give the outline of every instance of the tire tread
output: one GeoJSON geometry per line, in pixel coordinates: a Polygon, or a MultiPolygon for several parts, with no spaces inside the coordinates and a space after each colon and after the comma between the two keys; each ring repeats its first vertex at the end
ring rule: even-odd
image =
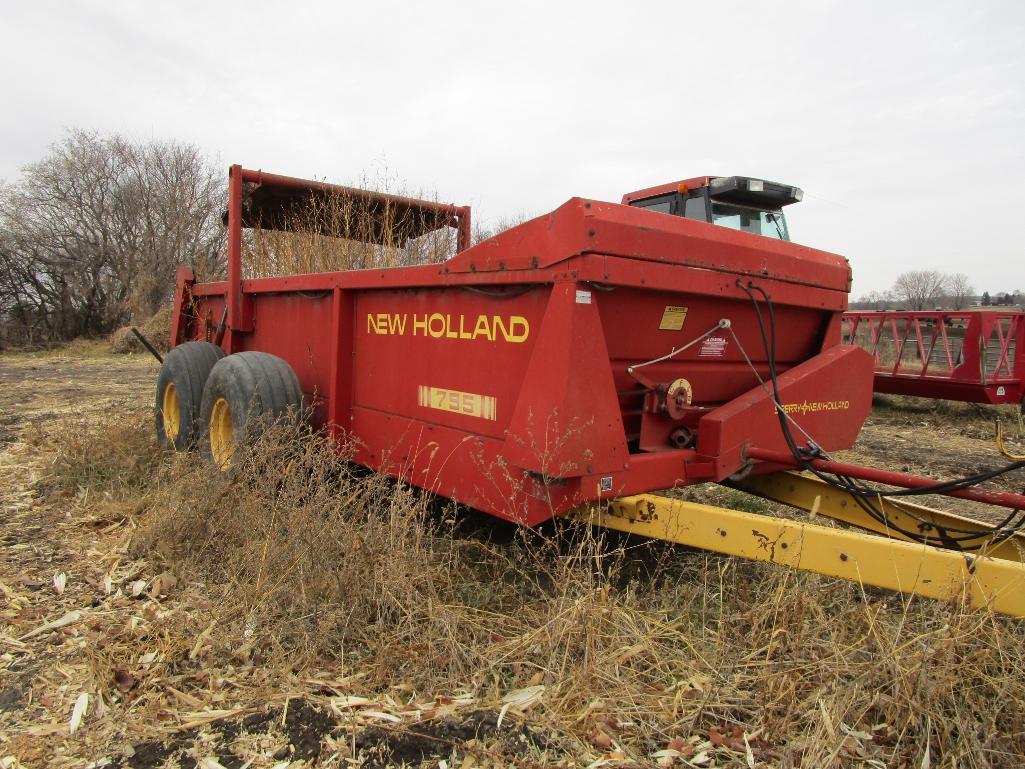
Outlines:
{"type": "Polygon", "coordinates": [[[220,347],[204,341],[190,341],[177,346],[165,355],[158,375],[155,399],[155,427],[158,440],[162,445],[179,450],[189,450],[195,445],[203,392],[206,381],[216,364],[225,354],[220,347]],[[178,393],[181,424],[177,440],[172,442],[164,433],[162,415],[163,393],[169,382],[173,382],[178,393]]]}
{"type": "Polygon", "coordinates": [[[295,373],[286,361],[269,353],[254,351],[244,351],[220,359],[213,369],[204,389],[201,408],[202,442],[204,454],[210,458],[209,435],[209,420],[213,405],[218,398],[226,398],[231,409],[234,431],[238,440],[245,442],[254,439],[260,430],[259,423],[266,419],[273,421],[298,416],[303,406],[303,394],[295,373]]]}

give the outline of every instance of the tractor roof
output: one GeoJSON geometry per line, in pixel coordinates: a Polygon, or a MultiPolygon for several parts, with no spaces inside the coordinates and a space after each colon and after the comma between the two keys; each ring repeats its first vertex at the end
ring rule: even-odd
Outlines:
{"type": "Polygon", "coordinates": [[[664,184],[628,193],[623,196],[622,203],[628,205],[637,201],[668,194],[679,193],[684,194],[691,190],[708,186],[710,196],[715,200],[757,207],[774,209],[803,200],[803,191],[796,187],[753,177],[733,176],[728,177],[710,176],[702,176],[664,184]]]}

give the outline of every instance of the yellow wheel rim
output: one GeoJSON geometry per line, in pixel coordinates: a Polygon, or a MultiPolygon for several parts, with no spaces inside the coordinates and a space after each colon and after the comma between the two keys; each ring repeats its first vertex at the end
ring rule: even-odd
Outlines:
{"type": "Polygon", "coordinates": [[[209,435],[212,458],[221,469],[225,469],[230,466],[234,449],[234,440],[231,410],[227,401],[223,398],[219,398],[214,404],[211,413],[209,427],[209,435]]]}
{"type": "Polygon", "coordinates": [[[164,390],[162,400],[162,416],[164,433],[169,441],[174,442],[178,437],[181,427],[181,418],[179,400],[175,386],[172,382],[167,384],[164,390]]]}

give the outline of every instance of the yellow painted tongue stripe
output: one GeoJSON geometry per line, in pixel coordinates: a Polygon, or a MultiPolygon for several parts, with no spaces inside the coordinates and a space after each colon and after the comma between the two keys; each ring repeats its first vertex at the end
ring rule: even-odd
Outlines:
{"type": "Polygon", "coordinates": [[[974,606],[990,606],[994,611],[1025,618],[1025,563],[957,552],[865,533],[645,494],[619,498],[608,504],[585,505],[570,512],[568,516],[607,528],[758,561],[763,561],[919,596],[948,600],[966,596],[974,606]]]}
{"type": "Polygon", "coordinates": [[[493,421],[497,420],[497,401],[495,397],[444,388],[422,385],[418,386],[418,406],[485,419],[493,421]]]}

